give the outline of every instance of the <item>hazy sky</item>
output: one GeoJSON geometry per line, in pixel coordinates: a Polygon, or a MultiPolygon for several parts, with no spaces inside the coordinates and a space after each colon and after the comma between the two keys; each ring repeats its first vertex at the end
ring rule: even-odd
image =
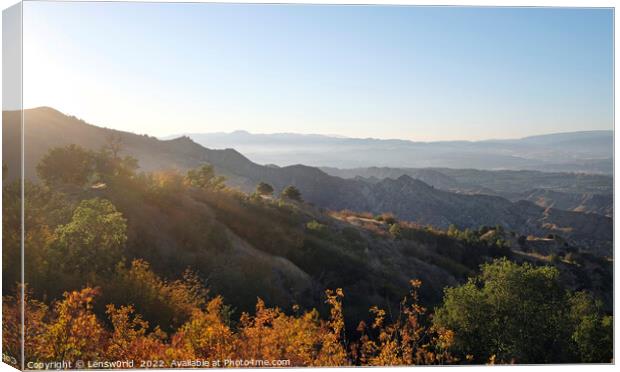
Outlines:
{"type": "Polygon", "coordinates": [[[208,132],[242,130],[264,133],[279,132],[321,133],[358,137],[397,138],[428,140],[507,138],[555,132],[613,128],[612,32],[613,11],[606,9],[495,8],[199,4],[26,2],[24,6],[24,107],[50,106],[97,125],[159,136],[183,132],[208,132]]]}

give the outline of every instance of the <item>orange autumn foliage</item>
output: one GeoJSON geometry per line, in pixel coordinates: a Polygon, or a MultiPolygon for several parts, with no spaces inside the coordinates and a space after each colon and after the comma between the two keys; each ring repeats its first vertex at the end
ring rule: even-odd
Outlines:
{"type": "Polygon", "coordinates": [[[44,318],[48,311],[47,306],[41,302],[31,298],[31,294],[28,287],[23,287],[23,304],[22,303],[22,287],[18,287],[17,296],[4,296],[2,306],[2,330],[3,354],[19,357],[22,340],[21,323],[21,310],[22,305],[25,311],[24,323],[25,327],[24,337],[25,355],[27,359],[35,358],[38,356],[36,352],[42,336],[45,332],[45,327],[44,318]]]}
{"type": "MultiPolygon", "coordinates": [[[[270,308],[259,298],[254,314],[244,313],[234,327],[230,320],[230,311],[220,296],[209,299],[204,306],[195,306],[190,318],[170,336],[157,327],[153,328],[130,306],[108,305],[106,309],[107,323],[97,317],[93,311],[93,303],[101,290],[91,288],[65,293],[64,298],[54,304],[51,310],[41,303],[28,300],[26,321],[27,345],[27,361],[126,360],[142,361],[161,360],[169,367],[172,361],[187,360],[288,360],[291,366],[401,365],[450,363],[455,361],[447,351],[452,341],[450,332],[426,326],[425,309],[418,305],[417,289],[421,283],[415,281],[410,295],[401,302],[401,312],[394,322],[388,324],[385,311],[374,307],[370,310],[375,318],[370,328],[361,323],[359,329],[361,336],[355,341],[349,340],[346,334],[342,301],[345,295],[341,289],[326,291],[326,302],[330,309],[329,319],[321,319],[317,310],[302,311],[296,306],[290,315],[278,308],[270,308]]],[[[19,325],[18,300],[6,297],[3,307],[6,318],[4,332],[6,345],[10,348],[19,347],[19,339],[11,339],[19,325]]]]}
{"type": "Polygon", "coordinates": [[[422,282],[414,279],[411,283],[411,290],[410,295],[402,300],[400,306],[400,312],[396,320],[391,324],[385,325],[385,311],[376,307],[371,308],[370,312],[374,315],[374,321],[369,330],[363,321],[358,328],[362,335],[359,342],[355,345],[354,353],[361,365],[386,366],[428,364],[446,364],[456,362],[455,358],[451,356],[448,350],[453,341],[453,333],[448,330],[424,326],[424,322],[426,314],[426,309],[419,305],[418,290],[422,282]],[[377,335],[373,338],[369,335],[377,335]]]}
{"type": "Polygon", "coordinates": [[[45,325],[43,332],[39,338],[41,342],[37,343],[34,349],[41,359],[47,361],[67,361],[74,362],[78,360],[89,360],[98,358],[107,340],[106,331],[92,311],[93,299],[100,293],[97,288],[85,288],[85,289],[64,294],[64,300],[57,302],[54,307],[53,319],[45,325]]]}

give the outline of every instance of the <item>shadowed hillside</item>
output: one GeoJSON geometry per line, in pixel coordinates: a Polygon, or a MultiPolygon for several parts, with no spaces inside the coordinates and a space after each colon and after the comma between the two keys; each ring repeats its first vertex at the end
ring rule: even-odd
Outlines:
{"type": "MultiPolygon", "coordinates": [[[[400,218],[413,221],[420,224],[446,228],[452,224],[462,228],[499,224],[520,234],[543,236],[549,234],[557,234],[566,238],[574,244],[599,255],[611,255],[612,219],[603,216],[564,211],[541,207],[533,203],[523,201],[515,203],[497,196],[460,194],[439,190],[408,176],[371,182],[355,179],[344,179],[329,175],[319,169],[302,165],[283,167],[263,166],[253,163],[233,149],[219,150],[206,149],[186,137],[164,141],[151,137],[97,127],[49,108],[25,110],[26,178],[34,178],[36,165],[40,159],[50,148],[76,142],[87,148],[98,149],[111,139],[117,138],[125,154],[135,157],[143,170],[177,169],[183,171],[206,162],[213,165],[217,173],[227,177],[229,185],[237,187],[244,191],[250,191],[261,181],[269,182],[278,193],[288,185],[297,186],[306,200],[318,206],[335,210],[348,209],[375,213],[392,212],[400,218]]],[[[6,123],[3,127],[4,134],[10,136],[17,128],[17,114],[13,112],[2,113],[6,123]]],[[[4,154],[11,154],[11,148],[6,148],[4,154]]],[[[9,168],[8,178],[12,179],[13,173],[9,168]]]]}
{"type": "Polygon", "coordinates": [[[599,214],[610,217],[613,213],[613,180],[612,176],[577,173],[554,173],[535,171],[489,171],[473,169],[425,168],[400,168],[374,167],[343,169],[323,167],[322,169],[328,174],[344,178],[359,179],[367,182],[376,183],[385,178],[397,178],[406,175],[442,190],[459,193],[492,195],[504,197],[512,201],[527,200],[543,207],[551,207],[564,210],[599,214]]]}

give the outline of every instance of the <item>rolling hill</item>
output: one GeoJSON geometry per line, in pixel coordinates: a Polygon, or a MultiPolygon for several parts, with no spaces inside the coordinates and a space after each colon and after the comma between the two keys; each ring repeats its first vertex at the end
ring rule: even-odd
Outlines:
{"type": "Polygon", "coordinates": [[[374,183],[386,178],[396,178],[406,175],[424,182],[439,189],[452,192],[468,194],[479,194],[500,196],[512,201],[527,200],[543,207],[551,207],[564,210],[599,214],[610,217],[613,213],[613,180],[612,176],[577,173],[544,172],[528,170],[514,171],[507,170],[499,171],[492,171],[472,169],[426,168],[401,168],[373,167],[344,169],[323,167],[322,170],[331,175],[344,178],[359,179],[374,183]]]}
{"type": "MultiPolygon", "coordinates": [[[[148,171],[166,169],[187,170],[206,162],[212,164],[218,173],[227,177],[229,185],[248,191],[261,181],[271,183],[278,192],[288,185],[295,185],[300,189],[305,200],[317,206],[334,210],[348,209],[375,213],[392,212],[402,219],[413,221],[419,224],[447,228],[451,223],[460,228],[476,228],[482,225],[501,225],[520,234],[542,236],[549,234],[557,234],[589,251],[602,255],[611,255],[613,228],[611,219],[600,215],[565,211],[542,207],[527,201],[512,202],[499,196],[462,194],[441,190],[409,176],[402,176],[395,179],[387,178],[373,182],[357,179],[346,179],[329,175],[318,168],[302,165],[295,165],[283,167],[258,165],[233,149],[214,150],[206,148],[185,137],[169,140],[159,140],[152,137],[98,127],[50,108],[25,110],[25,160],[26,178],[36,179],[36,165],[40,159],[50,148],[75,143],[90,149],[100,149],[112,135],[121,138],[123,152],[138,159],[141,169],[148,171]]],[[[18,112],[3,112],[3,136],[14,139],[19,128],[18,112]]],[[[3,147],[3,158],[8,167],[8,180],[17,177],[14,164],[17,159],[13,155],[19,144],[12,142],[3,147]]]]}

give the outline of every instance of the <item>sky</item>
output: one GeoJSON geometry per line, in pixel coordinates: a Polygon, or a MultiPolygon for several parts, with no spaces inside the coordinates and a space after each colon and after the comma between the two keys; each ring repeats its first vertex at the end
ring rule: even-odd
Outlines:
{"type": "Polygon", "coordinates": [[[230,132],[238,129],[258,133],[292,132],[330,134],[352,137],[396,138],[425,141],[512,138],[549,133],[613,128],[613,10],[607,9],[285,5],[147,3],[92,3],[26,2],[24,6],[24,108],[49,106],[93,124],[143,134],[162,136],[178,133],[230,132]]]}

